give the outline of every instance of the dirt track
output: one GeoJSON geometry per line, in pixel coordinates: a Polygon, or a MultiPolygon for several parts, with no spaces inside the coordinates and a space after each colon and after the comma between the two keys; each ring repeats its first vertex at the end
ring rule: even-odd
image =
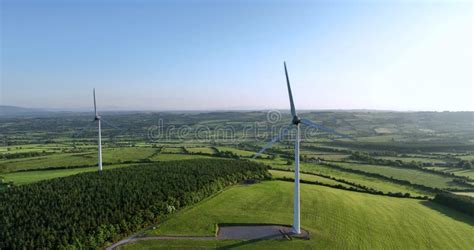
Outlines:
{"type": "Polygon", "coordinates": [[[203,237],[197,236],[155,236],[139,237],[134,236],[127,238],[116,243],[105,249],[110,250],[117,248],[115,247],[117,247],[128,243],[145,240],[216,240],[216,237],[210,236],[201,236],[203,237]]]}
{"type": "Polygon", "coordinates": [[[294,237],[298,238],[309,239],[309,233],[303,229],[301,235],[295,235],[291,232],[292,228],[290,226],[280,225],[242,224],[244,225],[225,225],[219,226],[218,234],[216,237],[212,236],[152,236],[140,237],[136,235],[120,241],[105,249],[111,250],[117,247],[128,243],[145,240],[201,240],[199,241],[208,240],[254,240],[258,239],[265,240],[271,239],[276,240],[290,240],[294,237]]]}

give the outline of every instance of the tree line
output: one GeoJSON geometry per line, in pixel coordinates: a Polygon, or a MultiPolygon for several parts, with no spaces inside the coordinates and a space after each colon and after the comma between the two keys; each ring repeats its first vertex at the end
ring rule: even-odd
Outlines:
{"type": "Polygon", "coordinates": [[[454,209],[467,214],[474,216],[474,197],[471,197],[462,195],[458,195],[448,192],[439,192],[435,197],[433,201],[435,202],[454,209]]]}
{"type": "Polygon", "coordinates": [[[12,153],[8,153],[0,154],[0,159],[6,159],[4,160],[15,159],[25,158],[34,157],[44,156],[48,155],[53,154],[52,152],[40,151],[42,152],[33,151],[31,152],[24,152],[12,153]]]}

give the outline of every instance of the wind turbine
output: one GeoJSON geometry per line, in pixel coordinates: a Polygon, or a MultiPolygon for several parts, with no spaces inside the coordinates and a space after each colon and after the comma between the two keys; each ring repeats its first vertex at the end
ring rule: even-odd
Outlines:
{"type": "MultiPolygon", "coordinates": [[[[295,148],[295,160],[294,197],[294,210],[293,229],[293,233],[297,234],[301,234],[300,221],[300,185],[299,168],[299,164],[300,156],[299,158],[300,136],[300,123],[310,127],[327,132],[343,137],[352,139],[352,137],[339,133],[331,129],[315,123],[307,119],[300,119],[296,112],[291,89],[289,78],[286,65],[286,62],[284,62],[284,66],[289,97],[291,113],[292,117],[292,122],[289,126],[293,125],[296,129],[295,148]]],[[[275,137],[261,149],[258,153],[254,155],[254,159],[271,146],[282,138],[289,129],[283,129],[280,134],[275,137]]]]}
{"type": "Polygon", "coordinates": [[[94,108],[95,116],[94,120],[96,121],[98,129],[98,169],[100,175],[102,172],[102,155],[101,136],[101,118],[98,114],[96,105],[95,88],[93,90],[94,108]]]}

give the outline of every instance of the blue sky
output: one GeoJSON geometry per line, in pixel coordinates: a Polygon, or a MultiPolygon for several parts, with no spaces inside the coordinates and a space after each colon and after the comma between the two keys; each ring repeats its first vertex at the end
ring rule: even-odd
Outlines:
{"type": "Polygon", "coordinates": [[[403,110],[474,110],[473,61],[473,7],[471,1],[430,1],[426,0],[374,1],[114,1],[95,1],[77,0],[47,1],[1,0],[1,104],[31,107],[77,109],[91,108],[92,87],[96,88],[99,108],[108,109],[198,110],[209,109],[256,109],[289,108],[282,61],[287,61],[297,109],[380,109],[403,110]]]}

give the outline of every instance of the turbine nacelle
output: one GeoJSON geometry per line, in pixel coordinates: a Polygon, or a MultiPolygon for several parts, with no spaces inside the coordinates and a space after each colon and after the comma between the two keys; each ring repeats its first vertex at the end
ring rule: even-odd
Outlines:
{"type": "Polygon", "coordinates": [[[301,123],[301,119],[296,115],[294,117],[293,115],[292,124],[297,125],[301,123]]]}

